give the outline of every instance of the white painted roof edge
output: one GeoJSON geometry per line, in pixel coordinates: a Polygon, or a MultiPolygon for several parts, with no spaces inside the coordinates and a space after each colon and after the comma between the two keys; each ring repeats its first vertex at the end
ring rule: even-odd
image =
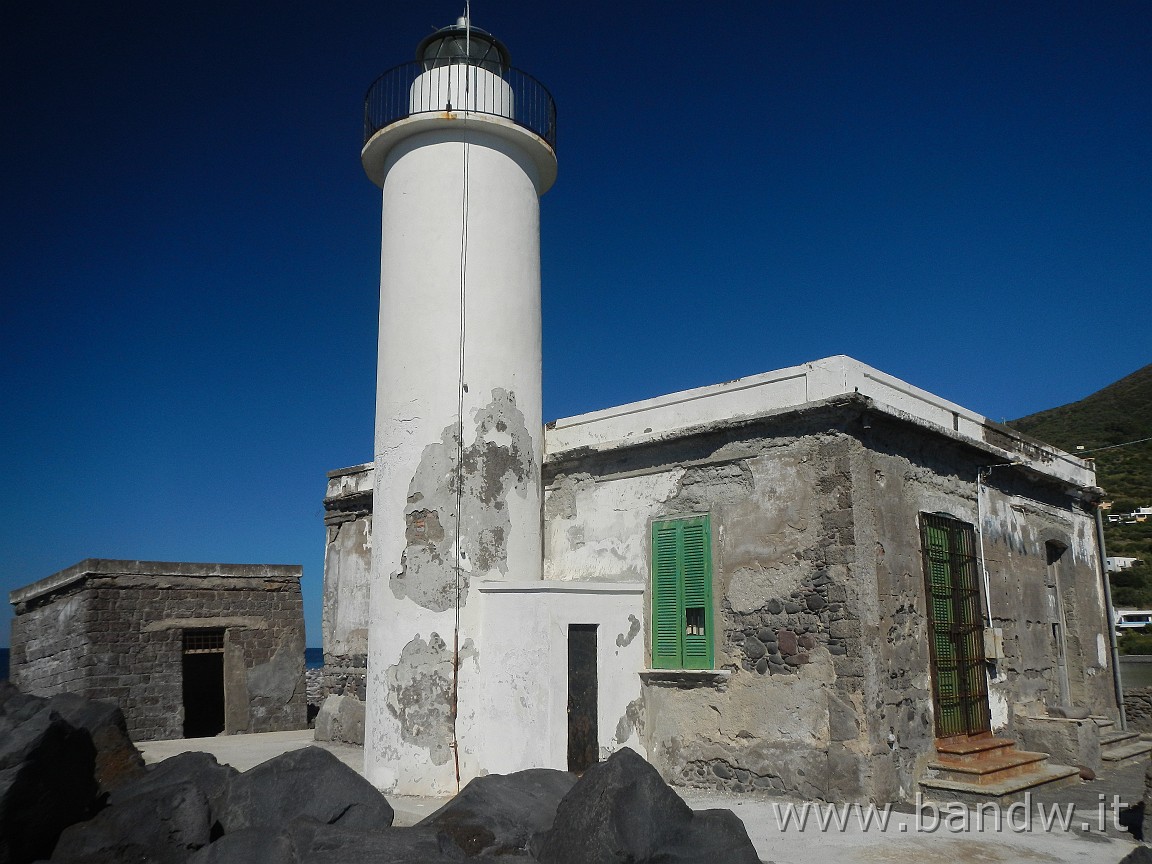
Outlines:
{"type": "Polygon", "coordinates": [[[1047,445],[1042,447],[1023,435],[959,405],[844,355],[836,355],[796,366],[675,393],[558,420],[548,425],[545,437],[546,459],[579,449],[600,450],[645,443],[714,424],[749,419],[854,393],[868,398],[883,411],[936,428],[952,437],[968,440],[1018,461],[1038,472],[1082,487],[1095,485],[1094,470],[1083,460],[1047,445]],[[1017,440],[1028,456],[989,442],[988,433],[1017,440]]]}

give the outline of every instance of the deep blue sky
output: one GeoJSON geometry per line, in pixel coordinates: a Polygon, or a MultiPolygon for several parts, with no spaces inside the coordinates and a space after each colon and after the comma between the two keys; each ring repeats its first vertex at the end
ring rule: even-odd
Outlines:
{"type": "MultiPolygon", "coordinates": [[[[1078,399],[1152,361],[1149,315],[1152,259],[1152,2],[899,1],[887,2],[551,3],[476,1],[473,21],[506,41],[515,64],[546,83],[559,105],[559,182],[543,199],[544,413],[548,419],[844,353],[1000,420],[1078,399]]],[[[458,16],[462,2],[36,2],[0,3],[0,587],[3,593],[88,557],[304,564],[309,645],[318,645],[325,471],[371,459],[380,202],[359,164],[362,95],[376,75],[411,58],[419,38],[458,16]]],[[[0,614],[0,644],[7,644],[8,617],[0,614]]]]}

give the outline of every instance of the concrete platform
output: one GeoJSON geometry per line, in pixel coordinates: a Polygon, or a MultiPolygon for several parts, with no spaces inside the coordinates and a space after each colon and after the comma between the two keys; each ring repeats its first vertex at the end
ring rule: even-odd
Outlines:
{"type": "MultiPolygon", "coordinates": [[[[832,860],[840,864],[876,864],[882,862],[921,864],[1116,864],[1137,845],[1107,824],[1111,811],[1097,807],[1101,797],[1109,802],[1113,793],[1129,804],[1143,784],[1143,766],[1137,766],[1077,787],[1052,792],[1032,800],[1031,819],[1002,820],[999,829],[989,812],[980,820],[970,812],[962,820],[956,811],[913,813],[911,807],[890,808],[886,828],[878,827],[874,818],[866,829],[861,824],[869,814],[866,804],[863,808],[809,804],[783,798],[741,797],[677,789],[692,809],[727,808],[741,818],[762,860],[776,864],[809,864],[813,861],[832,860]],[[1077,807],[1066,831],[1057,824],[1047,831],[1038,817],[1040,804],[1049,815],[1051,806],[1077,807]],[[1107,817],[1104,831],[1097,830],[1101,812],[1107,817]],[[806,813],[803,829],[796,824],[802,813],[806,813]]],[[[141,743],[137,745],[149,764],[186,751],[212,752],[220,762],[245,770],[280,753],[314,744],[334,753],[350,767],[362,772],[362,750],[350,745],[313,742],[311,730],[141,743]]],[[[447,799],[387,796],[397,814],[396,825],[410,825],[439,808],[447,799]]]]}

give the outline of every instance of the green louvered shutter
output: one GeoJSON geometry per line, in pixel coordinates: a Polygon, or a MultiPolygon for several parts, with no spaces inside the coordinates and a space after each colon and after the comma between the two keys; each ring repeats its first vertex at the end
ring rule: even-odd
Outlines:
{"type": "Polygon", "coordinates": [[[653,668],[711,669],[713,665],[713,643],[710,531],[709,517],[655,523],[653,527],[653,668]]]}
{"type": "Polygon", "coordinates": [[[711,589],[710,568],[710,543],[708,517],[697,518],[680,523],[681,537],[681,579],[685,630],[683,650],[683,667],[690,669],[712,669],[711,589]]]}
{"type": "Polygon", "coordinates": [[[653,529],[652,561],[653,575],[652,589],[653,597],[653,633],[652,662],[653,668],[681,668],[682,643],[681,608],[679,596],[678,560],[678,526],[675,522],[655,523],[653,529]]]}

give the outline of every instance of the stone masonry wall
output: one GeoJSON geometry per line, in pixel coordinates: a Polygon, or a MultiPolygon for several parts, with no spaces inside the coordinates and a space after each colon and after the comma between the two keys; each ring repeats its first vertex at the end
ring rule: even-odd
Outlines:
{"type": "Polygon", "coordinates": [[[75,588],[50,604],[35,604],[12,622],[10,649],[10,676],[13,682],[25,692],[41,695],[67,691],[82,692],[86,685],[86,677],[96,664],[89,651],[87,592],[75,588]]]}
{"type": "Polygon", "coordinates": [[[1152,733],[1152,687],[1143,687],[1141,688],[1124,688],[1124,705],[1129,731],[1144,733],[1152,733]]]}

